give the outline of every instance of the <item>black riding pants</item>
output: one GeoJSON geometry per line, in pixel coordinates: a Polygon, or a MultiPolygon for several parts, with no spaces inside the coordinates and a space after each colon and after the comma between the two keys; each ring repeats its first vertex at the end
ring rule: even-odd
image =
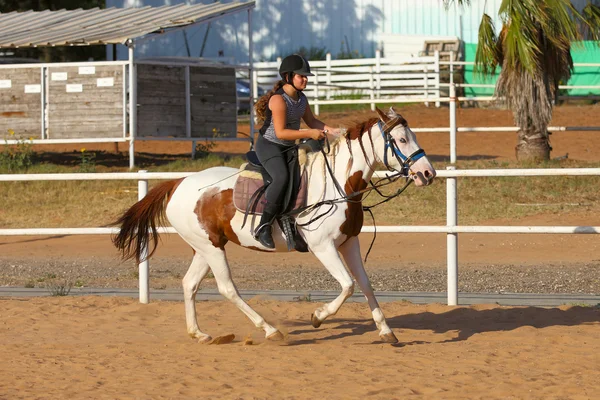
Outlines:
{"type": "Polygon", "coordinates": [[[272,179],[271,184],[267,187],[265,196],[266,200],[265,212],[277,215],[287,211],[287,203],[290,198],[294,200],[298,190],[298,186],[300,175],[298,160],[297,146],[286,146],[275,143],[266,139],[259,134],[254,148],[261,163],[272,179]]]}

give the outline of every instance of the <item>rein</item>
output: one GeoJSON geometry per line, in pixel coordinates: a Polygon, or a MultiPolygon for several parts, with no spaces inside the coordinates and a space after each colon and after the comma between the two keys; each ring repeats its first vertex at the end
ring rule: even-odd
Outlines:
{"type": "Polygon", "coordinates": [[[404,192],[413,181],[412,179],[408,179],[406,183],[392,195],[386,195],[381,192],[380,188],[395,182],[400,178],[409,178],[410,167],[419,159],[425,156],[424,149],[419,149],[407,157],[401,151],[397,146],[390,132],[396,126],[400,123],[400,119],[396,118],[388,123],[383,127],[380,120],[378,126],[384,139],[385,146],[384,153],[384,163],[387,169],[393,173],[381,179],[374,184],[372,179],[368,183],[372,186],[361,190],[346,194],[336,178],[329,163],[327,155],[330,153],[331,149],[327,136],[324,142],[327,147],[327,151],[325,151],[322,144],[319,149],[324,158],[324,161],[328,172],[340,197],[335,199],[321,201],[289,212],[283,215],[295,216],[302,213],[325,205],[329,205],[328,209],[303,224],[296,223],[296,227],[303,227],[311,224],[329,214],[337,203],[347,202],[358,203],[362,203],[362,200],[352,200],[356,197],[366,193],[370,194],[372,191],[376,191],[384,200],[369,206],[362,206],[362,210],[368,212],[373,220],[374,230],[374,236],[365,257],[366,262],[375,241],[377,232],[375,220],[371,209],[377,206],[385,203],[397,197],[404,192]],[[394,156],[401,166],[399,171],[389,165],[387,158],[388,149],[391,149],[394,156]]]}

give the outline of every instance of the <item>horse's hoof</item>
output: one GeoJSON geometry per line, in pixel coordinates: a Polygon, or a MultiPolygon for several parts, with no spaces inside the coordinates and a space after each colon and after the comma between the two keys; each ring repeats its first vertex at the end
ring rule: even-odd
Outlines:
{"type": "Polygon", "coordinates": [[[210,342],[214,339],[209,335],[204,335],[200,336],[193,336],[193,338],[197,339],[198,343],[203,344],[205,344],[210,342]]]}
{"type": "Polygon", "coordinates": [[[315,315],[314,312],[312,315],[311,313],[311,322],[313,327],[315,328],[319,328],[321,325],[323,321],[319,320],[315,315]]]}
{"type": "Polygon", "coordinates": [[[208,343],[211,344],[218,344],[216,345],[222,344],[226,344],[230,343],[235,339],[235,335],[233,334],[227,334],[229,335],[219,336],[213,339],[208,343]]]}
{"type": "Polygon", "coordinates": [[[393,344],[398,343],[398,339],[397,338],[393,332],[391,332],[384,334],[380,334],[380,337],[383,342],[393,344]]]}
{"type": "Polygon", "coordinates": [[[284,340],[284,338],[283,334],[278,330],[266,337],[267,340],[272,341],[280,341],[284,340]]]}

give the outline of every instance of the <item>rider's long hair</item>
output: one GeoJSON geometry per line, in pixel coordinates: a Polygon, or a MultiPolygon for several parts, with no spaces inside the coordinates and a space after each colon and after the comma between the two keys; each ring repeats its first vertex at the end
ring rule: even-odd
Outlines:
{"type": "Polygon", "coordinates": [[[266,117],[266,112],[270,98],[281,88],[286,84],[284,80],[280,80],[274,84],[273,88],[259,99],[254,106],[257,118],[261,121],[264,121],[266,117]]]}

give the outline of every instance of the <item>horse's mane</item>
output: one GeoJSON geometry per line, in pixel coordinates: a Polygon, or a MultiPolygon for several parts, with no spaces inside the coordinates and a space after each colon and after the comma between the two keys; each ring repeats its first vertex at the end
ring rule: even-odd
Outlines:
{"type": "Polygon", "coordinates": [[[346,137],[352,140],[356,139],[363,135],[367,131],[374,125],[378,122],[378,118],[374,117],[362,122],[355,123],[355,125],[348,129],[346,133],[346,137]]]}
{"type": "MultiPolygon", "coordinates": [[[[335,155],[338,153],[340,144],[344,142],[350,147],[351,140],[361,139],[364,133],[369,131],[379,120],[379,119],[375,117],[361,122],[357,122],[340,135],[333,140],[331,140],[329,146],[330,150],[327,156],[330,161],[332,168],[334,168],[335,162],[335,155]]],[[[314,152],[307,155],[301,155],[301,164],[305,165],[310,168],[311,172],[315,165],[316,160],[321,160],[319,168],[322,174],[326,174],[324,159],[322,152],[314,152]]],[[[352,156],[346,168],[348,172],[352,164],[352,156]]]]}

